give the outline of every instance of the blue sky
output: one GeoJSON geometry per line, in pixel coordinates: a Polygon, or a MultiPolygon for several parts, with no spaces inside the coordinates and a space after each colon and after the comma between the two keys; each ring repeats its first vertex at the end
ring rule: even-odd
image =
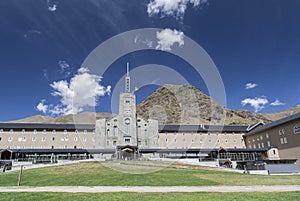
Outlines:
{"type": "MultiPolygon", "coordinates": [[[[178,0],[171,2],[160,0],[132,0],[128,1],[114,0],[1,0],[0,5],[1,10],[0,17],[0,87],[1,93],[0,106],[1,110],[0,121],[6,121],[18,119],[34,115],[45,115],[54,116],[83,111],[86,107],[93,108],[97,111],[111,111],[111,98],[117,83],[124,74],[126,62],[130,62],[131,70],[147,64],[157,64],[169,67],[184,77],[187,81],[209,94],[206,84],[189,63],[173,55],[171,49],[175,47],[182,48],[187,37],[199,44],[208,54],[217,68],[223,81],[226,92],[226,107],[233,109],[246,109],[254,112],[267,113],[280,111],[300,104],[300,89],[299,85],[300,63],[300,1],[294,0],[254,0],[250,1],[242,0],[178,0]],[[148,50],[129,53],[115,60],[100,77],[82,66],[83,62],[96,47],[112,37],[127,31],[143,28],[158,28],[170,31],[165,33],[161,40],[163,44],[159,47],[154,44],[156,50],[148,50]],[[81,98],[87,93],[91,93],[91,99],[78,100],[76,110],[70,106],[72,96],[74,92],[72,87],[75,82],[80,85],[78,94],[81,98]],[[170,50],[163,49],[166,42],[170,42],[170,50]],[[89,91],[85,87],[85,83],[89,83],[89,91]],[[97,103],[93,104],[93,98],[97,99],[97,103]]],[[[137,94],[137,99],[139,103],[159,86],[154,81],[147,86],[143,86],[137,94]]]]}

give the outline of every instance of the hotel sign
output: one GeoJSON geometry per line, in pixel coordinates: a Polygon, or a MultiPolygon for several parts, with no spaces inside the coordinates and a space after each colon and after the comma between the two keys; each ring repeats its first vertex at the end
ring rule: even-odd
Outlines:
{"type": "Polygon", "coordinates": [[[294,128],[294,134],[300,134],[300,125],[295,125],[294,128]]]}

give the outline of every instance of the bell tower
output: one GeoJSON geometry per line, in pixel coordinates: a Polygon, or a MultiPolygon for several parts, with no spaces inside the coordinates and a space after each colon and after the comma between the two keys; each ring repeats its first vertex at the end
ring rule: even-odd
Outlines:
{"type": "Polygon", "coordinates": [[[120,94],[119,111],[119,124],[120,122],[119,128],[121,129],[123,138],[121,141],[121,145],[136,145],[137,143],[136,130],[136,98],[134,93],[131,93],[130,78],[129,68],[129,64],[128,62],[126,67],[125,86],[125,92],[120,94]]]}
{"type": "Polygon", "coordinates": [[[125,78],[125,92],[120,94],[119,111],[119,115],[126,116],[126,117],[135,119],[136,115],[136,98],[134,93],[131,93],[130,78],[129,67],[129,63],[127,63],[127,70],[125,78]]]}

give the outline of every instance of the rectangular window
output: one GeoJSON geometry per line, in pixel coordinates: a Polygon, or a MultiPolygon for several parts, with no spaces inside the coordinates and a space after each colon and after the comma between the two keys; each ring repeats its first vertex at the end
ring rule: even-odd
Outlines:
{"type": "Polygon", "coordinates": [[[125,102],[125,109],[124,107],[125,111],[129,111],[130,109],[130,102],[131,101],[127,100],[125,102]]]}
{"type": "Polygon", "coordinates": [[[130,144],[130,139],[125,139],[125,144],[130,144]]]}
{"type": "Polygon", "coordinates": [[[114,137],[118,136],[118,128],[119,127],[115,126],[113,128],[113,133],[114,137]]]}
{"type": "Polygon", "coordinates": [[[283,144],[284,144],[284,142],[283,138],[280,138],[280,143],[283,144]]]}

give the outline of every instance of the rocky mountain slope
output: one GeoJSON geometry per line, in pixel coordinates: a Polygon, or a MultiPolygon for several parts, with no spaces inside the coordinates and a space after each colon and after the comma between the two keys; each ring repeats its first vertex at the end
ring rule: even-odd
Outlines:
{"type": "MultiPolygon", "coordinates": [[[[161,123],[201,124],[250,124],[255,123],[261,120],[267,123],[300,112],[300,105],[278,113],[262,114],[254,114],[247,110],[231,110],[224,107],[205,94],[199,89],[191,85],[188,84],[184,85],[165,85],[159,88],[141,103],[137,107],[137,114],[145,118],[157,119],[161,123]]],[[[43,123],[82,123],[91,124],[95,123],[95,119],[102,118],[109,118],[113,116],[113,114],[105,113],[84,112],[76,115],[67,115],[54,118],[38,115],[19,120],[13,121],[14,122],[43,123]]]]}
{"type": "Polygon", "coordinates": [[[22,123],[73,123],[90,124],[94,124],[97,117],[98,118],[109,118],[113,116],[114,115],[110,113],[100,112],[102,113],[88,112],[85,112],[74,115],[68,115],[62,116],[55,118],[44,116],[39,115],[17,120],[11,122],[22,123]]]}
{"type": "Polygon", "coordinates": [[[275,121],[282,118],[295,114],[300,112],[300,105],[297,105],[297,106],[290,108],[286,110],[281,111],[276,113],[271,113],[261,114],[266,118],[272,120],[270,121],[275,121]]]}
{"type": "Polygon", "coordinates": [[[137,106],[137,113],[145,118],[157,119],[161,123],[171,123],[194,124],[204,124],[208,123],[213,124],[218,124],[222,123],[229,124],[250,124],[255,123],[262,119],[265,123],[271,121],[260,114],[254,114],[249,111],[243,110],[238,110],[236,111],[225,108],[210,97],[205,94],[199,89],[191,85],[187,84],[182,86],[176,85],[165,85],[156,90],[153,94],[146,98],[142,103],[137,106]]]}

